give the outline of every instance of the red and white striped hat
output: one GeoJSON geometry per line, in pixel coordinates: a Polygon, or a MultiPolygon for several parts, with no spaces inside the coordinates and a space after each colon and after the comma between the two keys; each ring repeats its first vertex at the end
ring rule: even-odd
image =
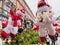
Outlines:
{"type": "Polygon", "coordinates": [[[37,12],[41,12],[46,11],[50,9],[51,9],[50,5],[45,2],[45,0],[40,0],[38,3],[38,8],[37,12]]]}

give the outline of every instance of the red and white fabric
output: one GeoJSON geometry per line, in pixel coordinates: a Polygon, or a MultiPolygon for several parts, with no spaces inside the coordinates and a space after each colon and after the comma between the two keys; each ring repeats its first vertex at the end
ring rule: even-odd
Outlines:
{"type": "Polygon", "coordinates": [[[56,34],[56,32],[52,24],[54,22],[54,19],[52,19],[50,17],[47,16],[51,14],[50,12],[48,13],[48,12],[51,9],[51,6],[45,2],[45,0],[41,0],[38,2],[38,10],[37,10],[37,16],[39,17],[37,18],[38,21],[37,23],[39,25],[40,28],[39,29],[38,33],[39,33],[39,35],[42,42],[46,41],[45,37],[46,38],[46,36],[48,34],[50,38],[53,40],[55,40],[55,34],[56,34]],[[41,16],[43,19],[41,19],[41,16]],[[42,12],[44,12],[42,13],[42,12]],[[49,13],[50,13],[50,14],[49,13]],[[41,19],[41,20],[40,20],[41,19]],[[42,20],[42,21],[41,21],[42,20]]]}
{"type": "Polygon", "coordinates": [[[35,24],[33,24],[33,29],[35,30],[39,30],[39,25],[35,24]]]}
{"type": "Polygon", "coordinates": [[[22,17],[21,17],[17,20],[18,28],[23,28],[22,17]]]}
{"type": "Polygon", "coordinates": [[[38,8],[37,12],[41,12],[46,11],[52,8],[51,7],[51,6],[44,1],[46,0],[40,0],[38,3],[38,8]]]}
{"type": "Polygon", "coordinates": [[[11,34],[12,37],[15,37],[18,32],[18,28],[21,27],[22,27],[22,15],[26,15],[24,13],[19,10],[16,12],[16,15],[15,13],[13,9],[14,8],[10,8],[10,11],[11,17],[9,17],[8,22],[9,22],[7,26],[7,27],[4,28],[2,32],[2,36],[5,37],[4,35],[5,33],[7,38],[8,34],[11,34]],[[21,17],[18,16],[21,15],[21,17]]]}
{"type": "Polygon", "coordinates": [[[16,13],[16,15],[19,15],[23,17],[24,19],[25,15],[25,10],[23,9],[19,10],[17,10],[16,13]]]}
{"type": "Polygon", "coordinates": [[[6,27],[8,24],[8,20],[2,19],[2,26],[6,27]]]}

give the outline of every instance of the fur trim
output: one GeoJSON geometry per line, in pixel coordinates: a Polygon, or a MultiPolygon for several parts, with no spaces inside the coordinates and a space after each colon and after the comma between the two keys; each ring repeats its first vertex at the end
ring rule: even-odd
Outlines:
{"type": "Polygon", "coordinates": [[[43,6],[39,8],[38,8],[37,12],[41,12],[46,11],[52,8],[47,6],[43,6]]]}
{"type": "Polygon", "coordinates": [[[26,16],[25,15],[25,14],[19,10],[17,12],[16,10],[16,15],[26,16]]]}

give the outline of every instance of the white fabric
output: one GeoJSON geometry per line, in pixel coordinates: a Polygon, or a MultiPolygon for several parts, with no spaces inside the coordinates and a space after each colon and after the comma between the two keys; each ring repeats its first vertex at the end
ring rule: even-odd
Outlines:
{"type": "Polygon", "coordinates": [[[8,20],[8,25],[12,25],[13,24],[12,19],[12,17],[9,17],[8,20]]]}
{"type": "Polygon", "coordinates": [[[19,10],[17,10],[16,13],[16,15],[22,15],[20,16],[25,17],[25,14],[19,10]]]}
{"type": "Polygon", "coordinates": [[[10,25],[5,28],[4,29],[4,30],[7,34],[12,33],[13,34],[17,34],[18,30],[18,27],[14,27],[10,25]]]}
{"type": "Polygon", "coordinates": [[[48,34],[51,35],[55,35],[56,33],[55,29],[52,24],[48,26],[48,34]]]}
{"type": "Polygon", "coordinates": [[[13,34],[17,34],[18,30],[18,26],[14,27],[13,26],[13,22],[11,17],[9,17],[8,22],[8,26],[4,28],[4,30],[7,34],[12,33],[13,34]]]}
{"type": "Polygon", "coordinates": [[[51,35],[55,35],[56,32],[53,26],[52,27],[52,23],[51,25],[47,24],[46,24],[45,28],[44,25],[40,25],[39,35],[40,37],[44,37],[48,34],[51,35]]]}
{"type": "Polygon", "coordinates": [[[40,25],[39,35],[40,37],[44,37],[48,34],[51,35],[55,35],[56,32],[52,24],[52,20],[47,18],[45,18],[43,22],[39,22],[38,24],[40,25]]]}
{"type": "Polygon", "coordinates": [[[22,24],[21,25],[21,20],[19,20],[18,19],[17,24],[21,26],[22,24]]]}
{"type": "Polygon", "coordinates": [[[52,17],[52,23],[56,23],[54,24],[58,23],[56,21],[57,18],[54,14],[52,17]]]}
{"type": "Polygon", "coordinates": [[[8,35],[12,29],[12,28],[11,24],[10,26],[5,27],[3,31],[5,31],[8,35]]]}
{"type": "Polygon", "coordinates": [[[41,6],[43,7],[38,8],[37,12],[41,12],[49,10],[51,7],[45,6],[41,6]]]}
{"type": "Polygon", "coordinates": [[[45,37],[47,34],[47,30],[44,30],[42,27],[38,32],[40,37],[45,37]]]}
{"type": "Polygon", "coordinates": [[[17,20],[17,25],[22,27],[18,27],[20,28],[24,28],[23,27],[21,20],[17,20]]]}
{"type": "Polygon", "coordinates": [[[13,27],[11,31],[12,34],[17,34],[18,30],[18,27],[13,27]]]}

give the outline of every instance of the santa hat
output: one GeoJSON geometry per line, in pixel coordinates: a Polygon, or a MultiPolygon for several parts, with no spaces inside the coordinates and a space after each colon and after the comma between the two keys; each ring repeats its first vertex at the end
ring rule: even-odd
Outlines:
{"type": "Polygon", "coordinates": [[[38,3],[38,8],[37,12],[41,12],[46,11],[50,9],[51,9],[50,5],[45,2],[45,0],[40,0],[38,3]]]}
{"type": "Polygon", "coordinates": [[[25,16],[25,10],[23,9],[19,10],[17,10],[16,12],[16,16],[17,15],[25,16]]]}
{"type": "Polygon", "coordinates": [[[25,13],[25,9],[24,8],[20,10],[21,12],[25,13]]]}

